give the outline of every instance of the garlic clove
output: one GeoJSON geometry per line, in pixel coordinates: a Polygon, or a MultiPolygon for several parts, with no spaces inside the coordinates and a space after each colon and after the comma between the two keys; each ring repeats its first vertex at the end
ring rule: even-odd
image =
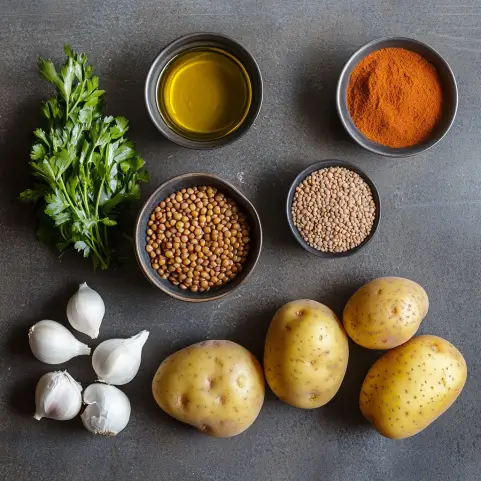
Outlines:
{"type": "Polygon", "coordinates": [[[149,335],[148,331],[145,330],[128,339],[111,339],[103,342],[95,349],[92,359],[92,365],[100,381],[115,385],[123,385],[131,381],[136,375],[140,367],[142,349],[149,335]]]}
{"type": "Polygon", "coordinates": [[[67,306],[67,317],[69,322],[73,328],[89,336],[93,339],[98,337],[99,331],[105,312],[105,305],[100,295],[94,290],[88,287],[87,283],[79,284],[79,289],[70,299],[67,306]]]}
{"type": "Polygon", "coordinates": [[[96,383],[88,386],[84,392],[83,399],[87,406],[81,416],[82,421],[86,429],[95,434],[110,436],[116,435],[125,428],[129,421],[131,412],[131,406],[128,397],[116,387],[103,384],[96,383]]]}
{"type": "Polygon", "coordinates": [[[67,361],[74,357],[81,355],[89,355],[91,350],[87,345],[82,343],[75,338],[69,330],[59,323],[51,320],[41,320],[29,329],[29,344],[33,354],[39,360],[48,364],[59,364],[67,361]]]}
{"type": "Polygon", "coordinates": [[[66,372],[57,371],[44,374],[38,381],[35,394],[36,411],[34,417],[37,421],[43,418],[49,418],[57,420],[69,420],[75,417],[80,411],[82,403],[81,393],[82,389],[81,385],[77,382],[66,372]]]}

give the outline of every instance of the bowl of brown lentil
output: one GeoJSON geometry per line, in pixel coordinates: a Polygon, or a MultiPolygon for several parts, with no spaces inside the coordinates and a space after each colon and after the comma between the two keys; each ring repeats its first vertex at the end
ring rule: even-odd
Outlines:
{"type": "Polygon", "coordinates": [[[256,266],[262,247],[262,230],[260,220],[256,210],[249,200],[234,186],[214,175],[199,173],[189,173],[170,179],[155,190],[139,213],[135,229],[136,257],[143,273],[154,286],[175,299],[191,302],[201,302],[214,300],[224,296],[236,288],[248,278],[256,266]]]}
{"type": "Polygon", "coordinates": [[[373,237],[379,225],[381,214],[381,204],[378,192],[372,181],[361,169],[347,162],[338,160],[325,160],[311,165],[298,174],[291,186],[287,195],[286,212],[289,226],[295,238],[304,249],[317,256],[328,258],[351,256],[367,245],[373,237]]]}

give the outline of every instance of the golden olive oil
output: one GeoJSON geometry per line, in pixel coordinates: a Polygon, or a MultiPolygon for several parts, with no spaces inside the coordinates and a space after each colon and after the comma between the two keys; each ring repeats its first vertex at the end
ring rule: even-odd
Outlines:
{"type": "Polygon", "coordinates": [[[235,131],[246,118],[252,99],[252,88],[248,73],[240,61],[231,54],[219,48],[203,47],[188,50],[173,58],[162,71],[158,86],[158,106],[161,114],[171,129],[188,139],[208,141],[221,138],[235,131]]]}

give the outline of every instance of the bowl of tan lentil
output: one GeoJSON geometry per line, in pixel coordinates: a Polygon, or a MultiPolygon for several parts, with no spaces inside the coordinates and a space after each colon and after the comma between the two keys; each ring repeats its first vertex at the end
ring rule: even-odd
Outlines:
{"type": "Polygon", "coordinates": [[[458,106],[458,89],[454,73],[445,58],[432,47],[418,40],[404,37],[384,37],[365,44],[352,54],[343,68],[338,81],[336,93],[337,110],[341,121],[347,132],[358,145],[374,153],[388,157],[407,157],[424,152],[433,147],[444,138],[454,123],[458,106]]]}
{"type": "Polygon", "coordinates": [[[262,227],[257,211],[249,200],[234,186],[214,175],[199,173],[189,173],[172,178],[157,188],[145,203],[138,216],[135,231],[135,247],[137,260],[144,275],[155,287],[173,298],[189,302],[201,302],[214,300],[223,297],[235,289],[247,279],[254,270],[262,250],[262,227]]]}
{"type": "Polygon", "coordinates": [[[329,258],[346,257],[358,252],[369,243],[375,234],[381,218],[381,204],[378,192],[372,180],[360,169],[354,165],[340,160],[326,160],[312,164],[297,175],[289,190],[286,205],[286,215],[291,232],[300,245],[307,251],[319,257],[329,258]]]}

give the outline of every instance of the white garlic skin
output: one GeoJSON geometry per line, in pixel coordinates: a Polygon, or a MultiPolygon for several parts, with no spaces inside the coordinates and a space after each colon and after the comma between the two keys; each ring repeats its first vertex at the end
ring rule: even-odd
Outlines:
{"type": "Polygon", "coordinates": [[[87,345],[82,343],[75,338],[69,330],[59,323],[51,320],[42,320],[30,328],[29,333],[29,344],[33,354],[39,360],[48,364],[60,364],[80,355],[89,355],[91,350],[87,345]]]}
{"type": "Polygon", "coordinates": [[[92,359],[92,365],[100,381],[115,385],[124,385],[131,381],[136,375],[140,367],[142,349],[149,335],[148,331],[145,330],[128,339],[111,339],[103,342],[95,349],[92,359]]]}
{"type": "Polygon", "coordinates": [[[87,283],[79,284],[79,289],[70,299],[67,306],[67,317],[69,322],[73,328],[89,336],[93,339],[97,338],[99,334],[99,330],[105,313],[105,305],[103,300],[99,294],[94,290],[88,287],[87,283]]]}
{"type": "Polygon", "coordinates": [[[57,371],[44,374],[38,381],[35,394],[36,411],[34,417],[37,421],[43,418],[48,418],[62,421],[71,419],[79,414],[82,403],[82,398],[81,394],[82,388],[80,384],[76,381],[65,371],[57,371]]]}
{"type": "Polygon", "coordinates": [[[86,429],[95,434],[110,436],[116,435],[125,428],[129,421],[131,412],[131,407],[129,399],[124,393],[114,386],[97,383],[88,386],[84,392],[83,399],[87,406],[81,416],[82,421],[86,429]]]}

